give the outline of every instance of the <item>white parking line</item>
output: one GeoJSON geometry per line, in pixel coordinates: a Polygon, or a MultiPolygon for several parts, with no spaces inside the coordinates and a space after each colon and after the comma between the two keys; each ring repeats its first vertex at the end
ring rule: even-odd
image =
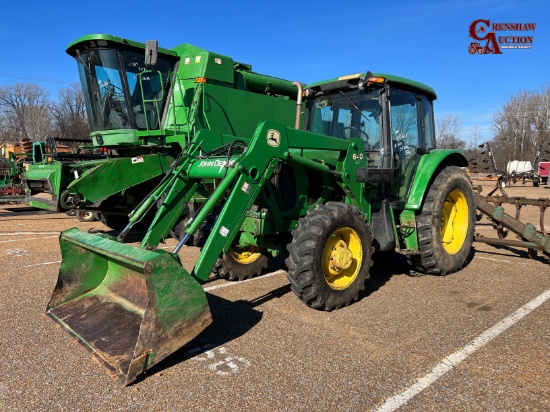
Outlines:
{"type": "Polygon", "coordinates": [[[58,231],[56,232],[17,232],[1,233],[0,231],[0,236],[12,236],[31,235],[57,235],[57,236],[61,233],[58,231]]]}
{"type": "Polygon", "coordinates": [[[500,259],[490,258],[480,256],[476,256],[476,258],[486,260],[497,262],[507,263],[511,263],[511,261],[509,260],[500,259]]]}
{"type": "MultiPolygon", "coordinates": [[[[492,261],[500,263],[512,263],[512,261],[503,259],[497,259],[484,257],[480,256],[476,256],[477,259],[480,259],[492,261]]],[[[513,263],[526,266],[538,266],[538,265],[533,263],[525,262],[523,260],[521,261],[516,261],[513,263]]]]}
{"type": "Polygon", "coordinates": [[[277,271],[258,277],[241,281],[237,282],[229,282],[219,285],[203,288],[206,292],[222,288],[229,287],[235,285],[240,285],[244,283],[265,279],[269,277],[285,273],[285,271],[281,270],[277,270],[277,271]]]}
{"type": "MultiPolygon", "coordinates": [[[[4,240],[0,240],[0,243],[17,242],[21,241],[34,240],[40,239],[55,238],[59,236],[45,236],[47,237],[34,238],[16,239],[4,240]]],[[[6,236],[9,234],[1,233],[0,232],[0,236],[6,236]]],[[[50,233],[46,233],[47,235],[52,234],[50,233]]]]}
{"type": "Polygon", "coordinates": [[[390,412],[395,411],[432,384],[441,377],[458,365],[476,351],[484,346],[516,323],[550,298],[550,289],[549,289],[508,316],[478,336],[465,346],[445,358],[433,368],[431,372],[419,379],[411,386],[397,395],[386,400],[375,412],[390,412]]]}
{"type": "Polygon", "coordinates": [[[46,262],[33,264],[25,265],[22,267],[32,267],[36,266],[47,265],[56,264],[61,262],[61,260],[57,260],[59,261],[46,262]]]}

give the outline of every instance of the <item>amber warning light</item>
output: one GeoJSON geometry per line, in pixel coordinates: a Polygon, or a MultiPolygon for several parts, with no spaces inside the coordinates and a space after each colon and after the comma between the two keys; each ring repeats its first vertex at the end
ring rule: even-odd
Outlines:
{"type": "Polygon", "coordinates": [[[383,77],[377,76],[372,76],[367,79],[367,84],[380,84],[385,82],[387,80],[383,77]]]}

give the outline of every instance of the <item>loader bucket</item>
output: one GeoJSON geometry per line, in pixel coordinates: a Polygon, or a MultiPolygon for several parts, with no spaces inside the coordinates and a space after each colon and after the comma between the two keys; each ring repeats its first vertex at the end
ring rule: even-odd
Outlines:
{"type": "Polygon", "coordinates": [[[133,382],[137,376],[193,339],[211,323],[211,316],[203,287],[184,270],[176,257],[165,251],[159,250],[151,251],[130,246],[105,237],[89,234],[74,228],[61,233],[60,243],[62,258],[58,280],[46,311],[47,315],[59,323],[92,353],[106,369],[123,380],[126,385],[133,382]]]}

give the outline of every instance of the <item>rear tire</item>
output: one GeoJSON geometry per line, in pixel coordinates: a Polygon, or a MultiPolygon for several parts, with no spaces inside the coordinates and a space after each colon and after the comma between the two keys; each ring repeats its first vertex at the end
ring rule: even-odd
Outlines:
{"type": "MultiPolygon", "coordinates": [[[[172,229],[169,233],[171,237],[179,241],[182,239],[185,233],[185,228],[190,219],[190,210],[188,206],[186,206],[181,215],[180,220],[172,229]]],[[[205,225],[201,225],[194,235],[188,239],[185,243],[185,245],[190,246],[198,246],[201,239],[202,233],[202,227],[205,225]]]]}
{"type": "Polygon", "coordinates": [[[409,265],[415,270],[423,273],[437,275],[445,275],[459,270],[464,266],[470,253],[473,240],[475,223],[475,202],[471,185],[467,176],[458,166],[448,166],[439,173],[428,190],[421,213],[416,218],[420,255],[413,255],[409,257],[409,265]]]}
{"type": "Polygon", "coordinates": [[[359,293],[365,289],[365,282],[369,277],[369,269],[372,264],[372,238],[364,216],[356,207],[343,203],[329,202],[324,205],[319,205],[299,221],[298,228],[292,232],[293,240],[288,246],[289,256],[286,262],[288,269],[288,277],[293,292],[307,305],[313,308],[328,311],[346,306],[358,299],[359,293]]]}

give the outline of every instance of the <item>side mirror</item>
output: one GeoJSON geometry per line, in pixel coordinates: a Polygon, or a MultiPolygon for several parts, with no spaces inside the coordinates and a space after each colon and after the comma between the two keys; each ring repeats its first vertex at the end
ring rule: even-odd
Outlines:
{"type": "Polygon", "coordinates": [[[158,49],[158,41],[156,40],[147,40],[146,42],[145,57],[145,64],[149,66],[153,66],[156,65],[157,61],[158,49]]]}

